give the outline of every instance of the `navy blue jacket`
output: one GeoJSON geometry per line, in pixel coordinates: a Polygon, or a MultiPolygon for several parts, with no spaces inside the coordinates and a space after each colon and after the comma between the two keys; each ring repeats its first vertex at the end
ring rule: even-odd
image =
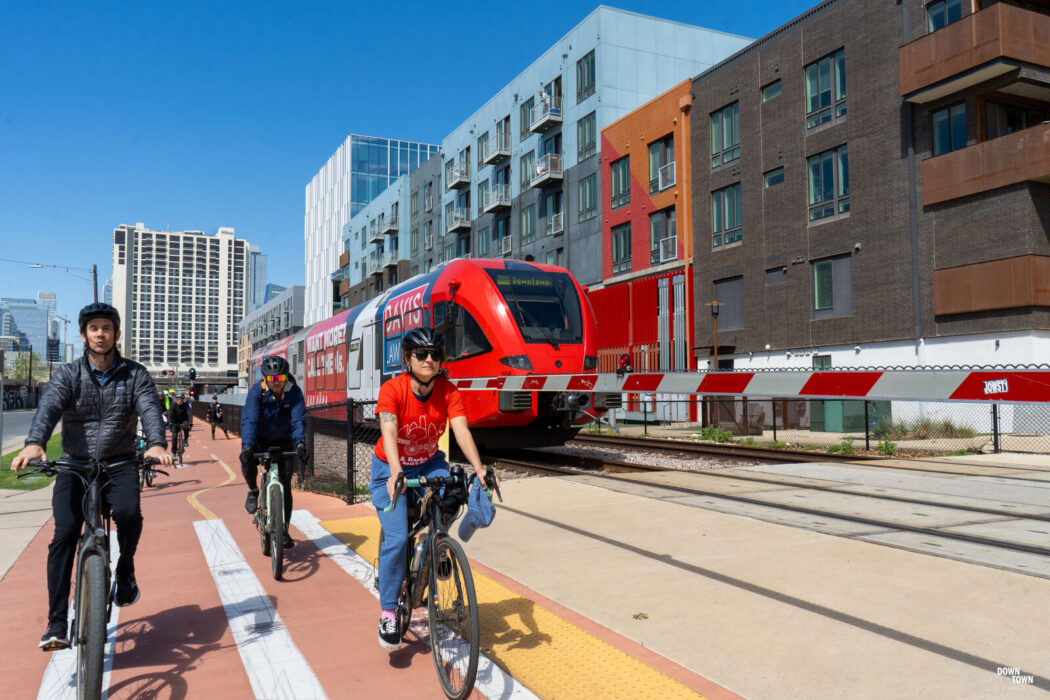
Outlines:
{"type": "Polygon", "coordinates": [[[305,443],[305,401],[303,393],[297,384],[287,383],[279,403],[271,390],[267,389],[264,394],[260,383],[253,386],[248,393],[241,415],[241,427],[242,449],[246,450],[266,447],[270,444],[290,440],[295,444],[305,443]]]}

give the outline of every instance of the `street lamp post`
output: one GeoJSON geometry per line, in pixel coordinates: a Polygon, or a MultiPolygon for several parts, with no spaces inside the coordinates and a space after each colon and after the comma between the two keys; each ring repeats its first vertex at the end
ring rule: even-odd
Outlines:
{"type": "MultiPolygon", "coordinates": [[[[707,304],[710,308],[713,322],[713,371],[718,371],[718,324],[719,308],[723,303],[717,300],[713,300],[707,304]]],[[[718,406],[717,401],[712,400],[712,422],[717,427],[719,422],[718,417],[718,406]]]]}
{"type": "Polygon", "coordinates": [[[34,269],[47,268],[60,270],[91,283],[93,287],[94,297],[94,301],[98,303],[97,265],[92,264],[91,271],[91,278],[72,271],[79,270],[86,272],[88,268],[73,268],[55,265],[34,263],[28,266],[34,269]]]}

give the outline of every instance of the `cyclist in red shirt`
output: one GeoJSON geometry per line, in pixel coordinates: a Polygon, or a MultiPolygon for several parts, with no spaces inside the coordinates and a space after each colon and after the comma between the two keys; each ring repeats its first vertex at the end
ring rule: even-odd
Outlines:
{"type": "Polygon", "coordinates": [[[378,627],[379,645],[388,649],[399,649],[403,630],[398,629],[396,610],[398,594],[406,572],[408,529],[408,499],[399,499],[395,510],[388,514],[382,511],[392,501],[398,475],[404,472],[406,478],[448,476],[449,466],[445,454],[438,449],[438,440],[445,431],[446,421],[450,424],[458,445],[483,484],[486,473],[469,430],[460,393],[441,371],[445,343],[442,333],[421,327],[410,331],[402,338],[402,350],[405,372],[382,385],[376,407],[382,434],[376,446],[372,462],[370,491],[382,525],[383,543],[379,556],[379,580],[381,615],[378,627]]]}

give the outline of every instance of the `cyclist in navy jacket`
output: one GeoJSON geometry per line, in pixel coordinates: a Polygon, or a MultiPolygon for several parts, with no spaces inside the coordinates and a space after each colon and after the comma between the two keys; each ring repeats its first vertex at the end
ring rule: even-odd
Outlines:
{"type": "MultiPolygon", "coordinates": [[[[272,355],[264,360],[262,366],[263,380],[253,386],[247,395],[241,416],[242,451],[241,456],[242,471],[249,488],[245,509],[250,515],[256,511],[258,503],[258,460],[252,455],[277,445],[283,451],[295,450],[304,463],[309,459],[309,452],[305,444],[305,398],[291,374],[287,359],[272,355]]],[[[292,547],[294,542],[286,530],[292,511],[292,495],[291,480],[294,468],[292,457],[280,457],[278,465],[280,478],[284,488],[285,548],[292,547]]]]}

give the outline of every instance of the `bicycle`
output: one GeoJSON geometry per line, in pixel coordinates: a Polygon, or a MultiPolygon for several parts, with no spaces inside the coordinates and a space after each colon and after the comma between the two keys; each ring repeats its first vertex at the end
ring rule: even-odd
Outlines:
{"type": "Polygon", "coordinates": [[[111,522],[108,508],[103,508],[102,481],[108,470],[131,465],[144,469],[158,463],[153,459],[140,459],[136,458],[107,464],[97,459],[91,459],[85,463],[54,460],[28,462],[30,469],[18,474],[18,478],[39,474],[54,476],[61,473],[71,473],[81,479],[85,488],[83,503],[84,523],[77,558],[78,565],[75,582],[74,614],[70,633],[70,641],[77,651],[76,679],[78,699],[101,697],[104,655],[107,627],[115,594],[116,582],[111,579],[109,552],[111,522]]]}
{"type": "Polygon", "coordinates": [[[180,468],[184,463],[183,455],[185,450],[185,444],[187,439],[183,432],[183,426],[178,426],[173,428],[172,447],[172,453],[178,461],[180,468]]]}
{"type": "Polygon", "coordinates": [[[297,456],[296,451],[283,451],[278,447],[272,447],[266,451],[256,453],[252,456],[259,460],[259,466],[266,469],[259,501],[253,518],[256,526],[259,531],[262,554],[270,557],[272,573],[275,580],[281,580],[284,566],[284,542],[286,530],[284,508],[284,490],[279,474],[278,457],[297,456]]]}
{"type": "MultiPolygon", "coordinates": [[[[153,481],[158,474],[168,476],[168,473],[162,470],[152,468],[152,464],[144,465],[139,471],[138,487],[141,493],[145,487],[153,486],[153,481]]],[[[138,462],[144,464],[146,447],[145,438],[140,435],[137,440],[136,445],[136,453],[138,462]]]]}
{"type": "MultiPolygon", "coordinates": [[[[473,477],[468,480],[461,466],[451,466],[449,477],[420,477],[408,480],[401,473],[396,481],[394,499],[383,511],[389,513],[395,509],[402,489],[423,490],[409,506],[409,526],[408,568],[398,599],[397,612],[399,628],[407,631],[413,609],[427,606],[430,645],[441,686],[448,698],[458,700],[469,696],[475,683],[479,654],[479,619],[472,573],[462,545],[447,532],[447,524],[452,522],[465,499],[454,504],[456,512],[445,512],[452,504],[442,502],[441,490],[447,487],[462,487],[462,493],[467,494],[473,477]]],[[[485,484],[494,489],[498,498],[503,502],[495,475],[490,469],[485,484]]],[[[379,544],[382,550],[383,535],[381,531],[379,544]]]]}

